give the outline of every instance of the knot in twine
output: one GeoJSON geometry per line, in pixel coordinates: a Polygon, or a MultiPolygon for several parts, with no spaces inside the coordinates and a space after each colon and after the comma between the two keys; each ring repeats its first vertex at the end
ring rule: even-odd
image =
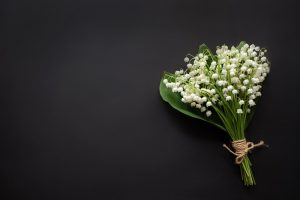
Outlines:
{"type": "Polygon", "coordinates": [[[232,141],[232,146],[234,150],[233,152],[226,144],[223,144],[224,149],[225,148],[231,153],[236,156],[235,161],[236,164],[241,164],[244,158],[250,150],[251,150],[256,147],[263,146],[268,146],[263,143],[265,142],[261,140],[259,143],[255,144],[252,142],[247,142],[246,139],[240,139],[242,140],[238,140],[232,141]]]}

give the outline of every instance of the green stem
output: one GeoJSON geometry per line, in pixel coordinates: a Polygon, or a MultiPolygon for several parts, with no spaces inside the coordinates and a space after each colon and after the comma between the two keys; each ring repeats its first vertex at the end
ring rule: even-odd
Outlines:
{"type": "Polygon", "coordinates": [[[243,160],[241,164],[240,163],[240,168],[242,179],[244,183],[245,186],[252,186],[256,184],[251,168],[251,164],[252,165],[250,161],[248,156],[246,155],[243,160]]]}
{"type": "MultiPolygon", "coordinates": [[[[237,103],[237,99],[236,99],[229,105],[225,104],[224,106],[223,104],[223,109],[218,108],[217,106],[213,106],[213,107],[218,115],[222,121],[226,130],[233,141],[243,139],[245,139],[245,119],[247,114],[241,115],[236,114],[231,112],[228,108],[233,108],[233,110],[236,110],[238,106],[237,103]]],[[[245,186],[250,186],[255,185],[255,181],[251,168],[251,163],[249,159],[248,155],[245,155],[243,161],[239,165],[241,174],[242,182],[243,180],[245,186]]]]}

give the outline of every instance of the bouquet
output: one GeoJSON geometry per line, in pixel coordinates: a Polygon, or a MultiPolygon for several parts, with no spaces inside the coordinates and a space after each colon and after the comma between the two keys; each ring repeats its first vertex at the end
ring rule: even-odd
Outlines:
{"type": "Polygon", "coordinates": [[[194,118],[203,120],[219,128],[228,133],[232,141],[230,147],[223,145],[227,150],[235,156],[235,163],[239,165],[243,182],[247,186],[255,185],[255,180],[251,168],[251,163],[249,159],[248,154],[253,148],[264,145],[264,142],[255,143],[247,141],[245,137],[245,131],[252,118],[257,100],[261,95],[262,84],[270,70],[270,64],[266,56],[267,50],[253,44],[250,45],[245,42],[241,42],[238,46],[229,47],[225,45],[217,47],[215,55],[204,43],[200,46],[198,52],[195,56],[189,54],[183,59],[186,64],[186,69],[181,69],[172,73],[165,72],[160,83],[160,94],[163,100],[167,102],[174,108],[182,113],[194,118]]]}

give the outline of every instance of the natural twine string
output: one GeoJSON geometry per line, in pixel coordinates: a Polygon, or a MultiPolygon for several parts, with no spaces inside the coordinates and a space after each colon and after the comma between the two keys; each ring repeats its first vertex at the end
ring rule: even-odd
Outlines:
{"type": "Polygon", "coordinates": [[[255,144],[252,142],[247,142],[246,139],[240,139],[242,140],[238,140],[232,141],[232,146],[234,150],[233,152],[226,144],[223,144],[224,149],[225,148],[231,153],[236,156],[235,161],[236,164],[241,164],[244,158],[250,150],[256,147],[263,146],[263,145],[268,146],[264,144],[264,141],[260,141],[259,143],[255,144]]]}

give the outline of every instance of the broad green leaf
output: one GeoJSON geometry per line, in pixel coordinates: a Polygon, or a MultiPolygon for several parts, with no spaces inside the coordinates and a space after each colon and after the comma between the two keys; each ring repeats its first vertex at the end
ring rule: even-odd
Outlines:
{"type": "Polygon", "coordinates": [[[172,92],[171,89],[167,88],[163,82],[164,79],[168,79],[168,80],[173,82],[175,78],[175,75],[167,72],[165,72],[161,80],[160,84],[160,88],[159,88],[162,99],[168,103],[175,109],[184,114],[194,118],[203,120],[210,123],[224,131],[226,131],[221,121],[216,113],[213,113],[213,115],[209,117],[206,117],[205,113],[201,113],[200,110],[193,108],[189,105],[185,103],[182,102],[181,99],[182,98],[180,94],[172,92]]]}

